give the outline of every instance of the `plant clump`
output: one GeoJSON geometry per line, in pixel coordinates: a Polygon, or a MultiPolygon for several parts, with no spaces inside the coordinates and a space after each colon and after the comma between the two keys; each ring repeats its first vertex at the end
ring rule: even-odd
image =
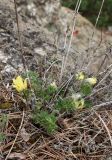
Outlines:
{"type": "Polygon", "coordinates": [[[86,101],[86,96],[90,95],[92,92],[94,86],[97,82],[97,81],[96,77],[89,77],[82,72],[80,72],[75,75],[75,79],[79,82],[79,92],[75,93],[75,92],[70,95],[63,96],[63,92],[59,92],[60,88],[56,83],[55,81],[49,84],[45,84],[41,78],[40,79],[38,75],[36,72],[30,71],[22,75],[17,76],[17,78],[13,79],[13,81],[12,85],[25,101],[25,102],[33,100],[32,99],[34,94],[35,100],[33,104],[32,117],[33,123],[39,125],[47,131],[47,133],[51,134],[55,132],[58,128],[57,124],[58,116],[57,111],[60,115],[60,113],[67,113],[72,111],[81,110],[92,106],[92,102],[87,100],[86,101]],[[57,98],[55,98],[56,93],[57,94],[57,98]]]}

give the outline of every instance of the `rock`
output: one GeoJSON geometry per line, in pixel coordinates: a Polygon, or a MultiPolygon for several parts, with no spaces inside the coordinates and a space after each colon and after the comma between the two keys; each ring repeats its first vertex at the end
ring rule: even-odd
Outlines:
{"type": "Polygon", "coordinates": [[[110,53],[112,40],[112,36],[107,35],[104,33],[95,29],[93,25],[86,19],[79,14],[77,16],[76,20],[76,24],[73,31],[72,41],[70,43],[70,39],[72,31],[74,19],[74,12],[64,7],[61,7],[59,0],[41,0],[43,1],[37,0],[17,0],[18,10],[18,19],[19,23],[20,35],[22,46],[23,53],[21,50],[20,43],[18,39],[16,16],[13,2],[10,0],[5,0],[0,2],[0,43],[1,47],[0,51],[2,63],[3,63],[2,67],[0,66],[1,71],[7,70],[12,72],[12,68],[18,70],[23,70],[23,66],[22,57],[24,56],[28,68],[31,69],[39,68],[41,62],[41,57],[46,56],[46,61],[48,68],[53,62],[58,61],[58,65],[54,63],[53,67],[55,67],[57,73],[55,74],[60,75],[62,64],[63,59],[68,55],[66,63],[65,73],[69,73],[80,70],[84,70],[91,74],[92,73],[97,73],[103,61],[105,60],[104,64],[102,65],[102,69],[106,68],[110,64],[112,63],[112,53],[110,53]]]}
{"type": "Polygon", "coordinates": [[[35,47],[34,52],[42,56],[47,56],[46,52],[41,48],[36,48],[35,47]]]}
{"type": "MultiPolygon", "coordinates": [[[[76,24],[73,32],[77,32],[77,34],[73,35],[72,42],[70,49],[70,53],[68,58],[70,63],[66,65],[69,65],[73,67],[76,64],[78,69],[79,69],[81,65],[83,69],[87,69],[87,72],[93,73],[97,73],[104,59],[106,52],[107,49],[112,47],[108,44],[112,42],[112,37],[104,33],[106,32],[101,32],[95,29],[93,25],[85,18],[78,14],[76,20],[76,24]],[[78,63],[77,65],[76,63],[76,59],[77,59],[78,63]],[[75,64],[74,65],[74,60],[75,62],[75,64]]],[[[37,22],[41,20],[41,21],[40,25],[47,28],[49,32],[53,32],[54,34],[53,36],[57,46],[58,46],[58,49],[62,49],[65,48],[65,55],[68,51],[70,40],[70,36],[72,32],[73,25],[74,19],[74,12],[71,10],[64,7],[60,7],[60,4],[58,0],[54,2],[53,0],[51,1],[43,1],[41,4],[41,9],[40,6],[40,2],[36,1],[36,2],[33,0],[32,3],[36,4],[37,15],[36,13],[35,18],[37,22]],[[65,34],[67,35],[66,44],[65,46],[65,34]]],[[[104,64],[110,64],[112,63],[112,59],[110,55],[108,55],[110,59],[106,59],[106,63],[104,64]]],[[[104,66],[101,68],[104,68],[108,65],[102,65],[104,66]]],[[[59,53],[57,57],[60,57],[59,53]]]]}
{"type": "MultiPolygon", "coordinates": [[[[9,1],[8,0],[6,5],[6,0],[4,0],[4,3],[0,2],[0,12],[1,10],[0,17],[0,25],[1,23],[0,30],[0,37],[1,41],[0,46],[1,44],[0,54],[1,56],[0,61],[2,61],[3,65],[2,68],[2,73],[4,73],[6,71],[12,73],[12,70],[15,71],[15,68],[17,70],[23,66],[22,61],[22,54],[20,46],[20,42],[18,40],[17,28],[16,19],[14,8],[14,4],[9,1]],[[12,5],[13,6],[8,5],[9,2],[9,4],[11,3],[12,5]],[[7,64],[4,64],[3,62],[7,62],[7,64]]],[[[46,35],[43,30],[40,31],[39,27],[33,22],[29,19],[27,19],[27,17],[23,20],[21,16],[19,16],[20,33],[23,49],[23,51],[25,58],[27,62],[30,62],[28,68],[30,65],[30,67],[34,65],[36,63],[34,59],[34,48],[35,48],[41,45],[41,47],[44,45],[45,41],[47,41],[46,35]]],[[[42,52],[43,48],[41,48],[41,50],[42,52]]]]}
{"type": "MultiPolygon", "coordinates": [[[[76,18],[76,24],[73,32],[73,35],[71,47],[73,47],[75,54],[77,54],[77,60],[82,68],[87,68],[87,70],[91,73],[97,73],[99,69],[101,64],[103,61],[105,59],[105,61],[104,63],[105,63],[102,68],[106,68],[107,66],[108,65],[112,63],[112,54],[110,55],[109,51],[112,47],[110,44],[112,43],[112,36],[104,34],[106,33],[96,30],[92,24],[85,18],[78,14],[76,18]],[[104,59],[106,54],[109,56],[106,56],[110,58],[108,58],[104,59]],[[74,34],[75,32],[78,34],[74,34]]],[[[73,25],[74,19],[74,12],[69,9],[65,8],[66,7],[61,7],[61,9],[59,13],[60,21],[61,22],[62,22],[61,28],[64,32],[67,31],[68,37],[69,37],[72,32],[73,25]]],[[[69,43],[70,38],[68,38],[68,47],[69,43]]],[[[72,54],[73,57],[74,59],[74,54],[72,54]]],[[[76,58],[76,56],[74,60],[75,62],[76,58]]],[[[65,39],[64,36],[63,39],[65,39]]]]}
{"type": "Polygon", "coordinates": [[[3,74],[8,73],[16,73],[16,69],[15,69],[11,66],[10,65],[6,65],[2,71],[1,73],[5,73],[3,74]]]}
{"type": "Polygon", "coordinates": [[[112,155],[111,155],[107,157],[106,160],[112,160],[112,155]]]}
{"type": "Polygon", "coordinates": [[[7,61],[9,57],[5,56],[5,55],[1,50],[0,52],[0,63],[7,63],[7,61]]]}
{"type": "Polygon", "coordinates": [[[21,9],[19,11],[21,15],[25,15],[25,14],[30,17],[34,18],[36,20],[37,24],[43,26],[43,27],[50,23],[53,23],[58,16],[58,12],[60,7],[61,7],[60,2],[60,0],[55,0],[57,1],[51,0],[40,0],[42,1],[36,0],[28,0],[24,1],[20,0],[17,0],[18,5],[22,6],[21,7],[21,9]]]}
{"type": "Polygon", "coordinates": [[[108,31],[112,33],[112,26],[108,26],[108,31]]]}

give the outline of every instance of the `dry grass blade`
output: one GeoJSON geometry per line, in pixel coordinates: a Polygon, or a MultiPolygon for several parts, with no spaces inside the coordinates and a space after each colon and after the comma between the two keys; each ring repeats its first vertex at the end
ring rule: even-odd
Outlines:
{"type": "Polygon", "coordinates": [[[69,54],[72,42],[74,29],[75,29],[76,22],[78,13],[82,0],[77,0],[77,3],[75,9],[74,17],[74,21],[71,34],[69,44],[65,58],[63,58],[62,66],[61,70],[60,81],[61,82],[63,75],[64,71],[66,68],[66,64],[69,57],[69,54]]]}
{"type": "Polygon", "coordinates": [[[25,71],[27,71],[26,62],[25,61],[23,47],[21,37],[20,31],[19,20],[18,16],[17,7],[16,0],[14,0],[15,9],[16,17],[17,26],[18,32],[18,38],[21,51],[22,60],[24,67],[25,71]]]}
{"type": "Polygon", "coordinates": [[[100,113],[99,115],[96,111],[95,113],[99,118],[101,122],[104,126],[109,137],[111,145],[112,147],[112,137],[110,132],[106,124],[102,118],[101,119],[100,113]]]}

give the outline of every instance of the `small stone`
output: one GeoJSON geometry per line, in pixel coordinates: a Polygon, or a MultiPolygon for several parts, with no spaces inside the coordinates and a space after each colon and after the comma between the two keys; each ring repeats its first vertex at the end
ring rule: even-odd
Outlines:
{"type": "Polygon", "coordinates": [[[7,63],[7,61],[9,57],[4,55],[4,54],[1,50],[0,53],[0,61],[3,63],[7,63]]]}
{"type": "Polygon", "coordinates": [[[6,67],[0,72],[3,73],[12,73],[16,72],[16,68],[15,70],[12,66],[8,65],[4,66],[6,67]]]}
{"type": "Polygon", "coordinates": [[[36,48],[35,47],[34,52],[40,55],[41,56],[47,56],[47,53],[41,48],[36,48]]]}
{"type": "Polygon", "coordinates": [[[27,9],[31,17],[32,16],[36,16],[37,11],[36,10],[36,5],[35,7],[34,3],[29,4],[27,5],[27,9]]]}

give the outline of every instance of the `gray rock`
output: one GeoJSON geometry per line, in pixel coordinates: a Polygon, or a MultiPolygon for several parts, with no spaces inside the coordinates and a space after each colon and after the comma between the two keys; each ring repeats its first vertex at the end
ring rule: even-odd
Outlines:
{"type": "MultiPolygon", "coordinates": [[[[0,52],[2,60],[17,69],[19,65],[22,66],[22,55],[23,54],[28,64],[28,68],[34,68],[34,66],[39,65],[39,61],[41,61],[40,55],[47,55],[47,59],[52,62],[56,59],[60,61],[58,68],[60,69],[62,64],[61,63],[64,57],[68,54],[65,72],[70,72],[75,69],[76,70],[85,70],[90,73],[97,73],[104,59],[105,61],[102,68],[106,68],[110,64],[112,63],[112,57],[108,50],[111,49],[112,37],[102,32],[102,42],[101,39],[101,32],[95,29],[93,25],[85,18],[78,14],[77,17],[72,39],[70,47],[70,38],[73,26],[74,16],[74,12],[61,6],[59,0],[42,0],[44,1],[36,0],[17,0],[18,10],[18,14],[20,30],[21,41],[23,50],[23,53],[21,51],[20,43],[18,40],[16,17],[13,2],[10,0],[5,0],[0,2],[0,42],[1,48],[0,52]],[[93,30],[94,28],[94,35],[92,38],[93,30]],[[108,57],[105,59],[105,55],[108,57]]],[[[5,67],[5,64],[2,65],[5,67]]]]}

